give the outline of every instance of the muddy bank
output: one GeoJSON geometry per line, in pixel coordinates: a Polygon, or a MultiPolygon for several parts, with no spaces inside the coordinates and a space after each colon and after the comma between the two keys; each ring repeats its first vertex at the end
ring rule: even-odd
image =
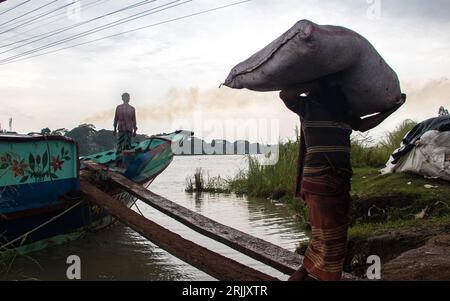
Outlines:
{"type": "MultiPolygon", "coordinates": [[[[417,262],[420,262],[420,257],[415,257],[406,256],[407,253],[413,254],[426,253],[428,249],[432,250],[433,242],[442,240],[442,237],[450,233],[450,224],[444,225],[433,225],[425,223],[423,226],[391,231],[387,233],[366,238],[350,238],[348,246],[348,253],[345,265],[345,269],[359,276],[364,277],[367,269],[366,258],[371,255],[377,255],[381,258],[383,273],[383,280],[405,280],[405,268],[416,269],[417,262]],[[395,273],[395,265],[399,270],[395,273]]],[[[450,280],[450,278],[442,278],[446,275],[437,276],[438,271],[436,269],[441,261],[450,263],[450,245],[445,245],[444,239],[439,251],[434,253],[441,254],[433,257],[429,257],[420,264],[422,272],[436,279],[444,280],[445,279],[450,280]]],[[[422,276],[417,279],[408,279],[411,280],[423,280],[424,276],[422,276]]],[[[450,264],[446,268],[450,270],[450,264]]]]}
{"type": "Polygon", "coordinates": [[[444,234],[433,237],[426,242],[424,246],[405,252],[382,267],[382,275],[384,280],[404,280],[408,281],[412,280],[429,281],[450,281],[450,234],[444,234]]]}
{"type": "MultiPolygon", "coordinates": [[[[425,223],[423,226],[391,231],[383,234],[367,237],[355,237],[349,239],[347,257],[344,266],[345,271],[363,279],[366,278],[367,265],[366,260],[370,255],[376,255],[380,257],[382,265],[382,280],[386,281],[425,280],[439,280],[441,281],[450,280],[450,224],[440,225],[436,225],[425,223]]],[[[307,242],[303,242],[296,251],[303,256],[307,246],[307,242]]]]}

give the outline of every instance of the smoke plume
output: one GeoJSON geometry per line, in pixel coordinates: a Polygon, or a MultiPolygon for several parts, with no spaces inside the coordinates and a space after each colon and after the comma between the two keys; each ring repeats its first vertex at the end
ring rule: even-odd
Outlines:
{"type": "MultiPolygon", "coordinates": [[[[192,87],[187,89],[170,89],[162,99],[158,101],[148,101],[147,105],[136,106],[137,118],[141,120],[145,119],[171,121],[189,114],[196,110],[210,111],[241,110],[255,105],[262,106],[269,101],[275,99],[276,95],[269,93],[259,93],[243,90],[235,90],[226,88],[202,90],[196,87],[192,87]]],[[[92,123],[110,120],[114,117],[114,113],[115,107],[111,109],[93,114],[84,120],[84,122],[92,123]]]]}

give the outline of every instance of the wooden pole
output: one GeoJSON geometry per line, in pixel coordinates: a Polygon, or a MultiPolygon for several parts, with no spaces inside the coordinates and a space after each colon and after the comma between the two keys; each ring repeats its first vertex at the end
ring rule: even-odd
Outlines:
{"type": "MultiPolygon", "coordinates": [[[[153,193],[140,185],[132,181],[117,173],[109,171],[108,174],[109,178],[122,189],[147,204],[187,226],[192,229],[208,237],[218,241],[248,256],[264,263],[286,274],[291,275],[301,266],[303,258],[299,255],[273,244],[217,222],[153,193]]],[[[92,162],[83,162],[87,168],[94,171],[98,171],[103,170],[101,166],[92,162]]]]}
{"type": "Polygon", "coordinates": [[[88,179],[82,179],[81,184],[81,190],[88,198],[91,201],[106,209],[111,215],[117,218],[123,223],[171,254],[212,276],[219,280],[230,281],[276,281],[277,279],[239,263],[196,244],[166,229],[147,219],[143,216],[128,208],[123,204],[89,183],[88,179]]]}
{"type": "MultiPolygon", "coordinates": [[[[302,265],[303,260],[303,256],[290,251],[273,244],[212,220],[162,197],[133,182],[120,174],[109,170],[93,162],[86,162],[82,162],[88,170],[96,172],[103,171],[107,171],[110,181],[118,186],[123,190],[163,213],[171,217],[192,229],[208,237],[218,241],[248,256],[264,263],[286,274],[291,275],[302,265]]],[[[358,278],[347,273],[343,273],[343,280],[358,280],[358,278]]]]}

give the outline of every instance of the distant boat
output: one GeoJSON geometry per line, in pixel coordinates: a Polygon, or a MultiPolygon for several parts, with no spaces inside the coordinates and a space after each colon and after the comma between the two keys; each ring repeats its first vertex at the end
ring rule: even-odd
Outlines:
{"type": "MultiPolygon", "coordinates": [[[[88,232],[105,228],[116,220],[100,207],[90,202],[80,192],[80,172],[83,172],[83,161],[92,161],[122,174],[131,180],[141,185],[148,185],[169,166],[173,159],[172,146],[179,147],[186,138],[190,137],[193,133],[184,130],[168,134],[155,135],[144,141],[132,145],[132,149],[119,154],[113,150],[79,158],[77,142],[64,136],[38,135],[0,134],[0,252],[15,250],[24,254],[80,238],[88,232]]],[[[118,189],[113,189],[108,192],[128,206],[134,205],[134,198],[118,189]]]]}

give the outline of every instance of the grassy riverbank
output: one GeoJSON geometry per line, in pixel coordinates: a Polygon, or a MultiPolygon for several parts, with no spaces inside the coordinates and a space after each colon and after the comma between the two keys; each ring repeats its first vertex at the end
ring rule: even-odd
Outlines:
{"type": "MultiPolygon", "coordinates": [[[[350,237],[366,237],[379,234],[391,229],[399,229],[421,225],[424,220],[437,223],[443,223],[450,222],[450,184],[445,181],[429,179],[416,175],[403,173],[387,175],[380,175],[377,168],[370,167],[354,168],[351,193],[352,199],[350,237]]],[[[207,177],[200,168],[196,173],[194,179],[188,179],[187,192],[227,193],[246,194],[251,197],[271,199],[287,203],[295,210],[300,221],[308,227],[308,220],[307,211],[304,205],[293,197],[293,192],[283,188],[284,182],[289,182],[295,180],[295,168],[290,177],[285,177],[275,183],[268,180],[258,183],[256,174],[252,176],[255,182],[251,182],[248,177],[249,173],[240,173],[237,177],[230,179],[225,179],[218,177],[207,177]],[[278,187],[273,192],[268,188],[260,189],[262,185],[278,187]]],[[[296,183],[290,183],[291,191],[296,183]]],[[[258,164],[250,158],[252,164],[258,164]]],[[[276,173],[273,167],[271,173],[276,173]]]]}
{"type": "Polygon", "coordinates": [[[378,170],[373,168],[356,168],[352,180],[352,198],[353,202],[351,215],[353,227],[350,230],[350,236],[368,236],[378,234],[390,229],[397,229],[420,225],[424,219],[437,222],[446,222],[450,221],[450,184],[446,181],[427,179],[421,176],[403,173],[387,175],[383,176],[379,175],[378,170]],[[371,208],[372,217],[368,217],[368,213],[371,208]]]}
{"type": "MultiPolygon", "coordinates": [[[[417,268],[417,254],[431,253],[448,254],[448,249],[444,248],[450,243],[450,207],[450,183],[445,181],[429,179],[416,175],[403,173],[386,175],[380,175],[379,169],[383,167],[394,150],[399,146],[402,139],[412,128],[416,124],[408,119],[386,135],[376,143],[368,136],[356,136],[352,141],[352,150],[351,157],[354,174],[352,179],[351,204],[348,254],[345,265],[345,270],[359,276],[364,277],[367,268],[366,259],[369,255],[375,254],[379,255],[387,271],[385,280],[441,280],[446,278],[450,267],[450,258],[445,255],[428,258],[417,268]],[[405,274],[399,271],[398,266],[409,267],[405,274]]],[[[306,231],[310,228],[306,206],[293,197],[295,185],[298,150],[298,142],[292,141],[280,144],[280,156],[277,165],[263,166],[253,157],[248,157],[248,170],[237,174],[234,178],[229,179],[205,177],[201,170],[197,171],[195,180],[188,180],[187,191],[246,194],[250,197],[270,199],[287,203],[293,208],[306,231]]],[[[306,250],[307,242],[299,244],[298,252],[302,254],[306,250]]]]}
{"type": "MultiPolygon", "coordinates": [[[[192,180],[187,178],[187,191],[219,192],[224,190],[247,195],[253,197],[257,197],[288,201],[293,198],[294,189],[297,170],[296,169],[299,149],[299,145],[298,141],[289,141],[284,143],[279,143],[279,159],[276,165],[261,165],[257,159],[253,157],[248,157],[248,170],[245,172],[239,172],[233,179],[222,179],[207,177],[206,178],[202,170],[197,170],[192,180]]],[[[352,138],[352,147],[351,160],[353,168],[379,168],[383,167],[392,153],[400,144],[403,137],[414,127],[415,123],[410,120],[406,120],[393,131],[388,133],[375,144],[370,135],[358,135],[352,138]]]]}
{"type": "MultiPolygon", "coordinates": [[[[447,222],[450,218],[450,183],[443,181],[425,179],[417,175],[403,174],[380,175],[378,169],[384,166],[392,152],[399,146],[402,139],[415,125],[414,121],[406,120],[391,132],[387,133],[376,143],[368,136],[356,136],[352,141],[352,149],[351,158],[354,169],[354,176],[352,180],[352,206],[351,212],[352,226],[350,230],[350,237],[366,237],[380,233],[389,229],[398,229],[418,225],[424,220],[440,222],[447,222]]],[[[303,204],[294,198],[294,194],[298,153],[298,141],[292,141],[280,144],[278,164],[263,166],[253,157],[248,157],[248,170],[237,174],[234,178],[229,179],[205,177],[201,170],[197,170],[194,181],[189,178],[186,191],[193,192],[232,193],[245,194],[251,197],[270,199],[284,202],[294,207],[300,220],[307,225],[307,211],[303,204]]]]}

